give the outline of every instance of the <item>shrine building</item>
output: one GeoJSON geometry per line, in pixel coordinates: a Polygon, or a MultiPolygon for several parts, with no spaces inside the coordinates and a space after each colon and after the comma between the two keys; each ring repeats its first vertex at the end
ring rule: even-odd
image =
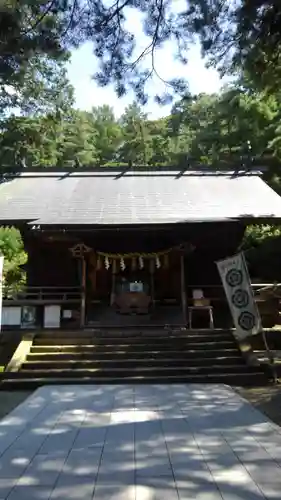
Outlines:
{"type": "MultiPolygon", "coordinates": [[[[108,167],[59,171],[53,169],[27,170],[6,179],[0,186],[0,225],[15,226],[20,230],[28,256],[25,287],[14,297],[3,297],[3,327],[83,328],[101,325],[164,325],[168,324],[187,325],[189,320],[188,310],[194,298],[193,290],[201,290],[204,297],[213,308],[213,321],[215,326],[229,325],[230,316],[215,262],[238,251],[247,225],[255,223],[281,223],[281,198],[261,178],[258,172],[211,172],[206,170],[186,171],[158,168],[125,169],[108,167]]],[[[202,324],[209,320],[204,316],[193,319],[202,324]]]]}

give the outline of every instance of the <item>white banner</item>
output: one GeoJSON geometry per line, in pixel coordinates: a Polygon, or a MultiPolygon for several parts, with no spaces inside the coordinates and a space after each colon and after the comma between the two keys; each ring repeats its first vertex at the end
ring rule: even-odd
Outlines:
{"type": "Polygon", "coordinates": [[[241,253],[231,257],[217,262],[218,269],[224,288],[235,326],[236,330],[237,338],[242,339],[260,332],[262,328],[260,315],[256,304],[254,298],[247,266],[244,255],[245,254],[241,253]]]}
{"type": "Polygon", "coordinates": [[[2,312],[3,294],[3,271],[4,257],[2,256],[0,256],[0,332],[2,328],[2,312]]]}

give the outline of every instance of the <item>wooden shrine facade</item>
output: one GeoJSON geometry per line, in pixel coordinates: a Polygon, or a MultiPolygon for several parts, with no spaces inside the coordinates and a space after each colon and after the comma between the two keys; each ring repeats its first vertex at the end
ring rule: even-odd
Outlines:
{"type": "Polygon", "coordinates": [[[26,171],[19,175],[12,176],[0,185],[0,224],[9,226],[13,225],[20,229],[28,255],[26,288],[11,300],[4,300],[3,321],[7,326],[66,327],[80,327],[104,324],[118,324],[120,317],[139,318],[143,322],[166,324],[186,324],[187,308],[192,298],[192,289],[200,287],[213,304],[219,304],[214,323],[226,306],[215,261],[237,252],[242,239],[246,225],[255,222],[281,221],[281,198],[265,184],[257,173],[241,172],[177,171],[173,169],[151,169],[139,166],[137,170],[105,168],[59,172],[53,169],[26,171]]]}
{"type": "Polygon", "coordinates": [[[4,306],[24,307],[27,313],[33,310],[33,317],[26,325],[30,327],[32,322],[38,327],[48,326],[46,319],[46,308],[61,317],[58,325],[58,319],[50,322],[53,327],[81,327],[102,324],[122,324],[122,320],[129,322],[128,316],[134,316],[134,324],[138,316],[141,322],[154,321],[161,324],[172,323],[182,324],[186,323],[188,303],[192,300],[192,288],[203,288],[205,295],[217,301],[225,303],[215,262],[236,250],[244,232],[243,223],[221,222],[209,224],[188,224],[157,227],[93,230],[55,230],[34,228],[23,231],[23,236],[28,256],[28,262],[26,266],[27,282],[25,289],[12,301],[4,301],[4,306]]]}

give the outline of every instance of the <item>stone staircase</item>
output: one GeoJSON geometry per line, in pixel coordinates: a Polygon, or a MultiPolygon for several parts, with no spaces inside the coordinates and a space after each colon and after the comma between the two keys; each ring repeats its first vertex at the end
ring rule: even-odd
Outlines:
{"type": "Polygon", "coordinates": [[[250,385],[265,384],[266,377],[261,366],[247,366],[231,331],[219,330],[209,331],[197,331],[174,329],[157,328],[122,329],[112,328],[94,330],[68,331],[42,331],[35,335],[30,349],[18,371],[6,372],[1,387],[32,388],[45,384],[106,383],[209,383],[225,383],[237,385],[250,385]]]}

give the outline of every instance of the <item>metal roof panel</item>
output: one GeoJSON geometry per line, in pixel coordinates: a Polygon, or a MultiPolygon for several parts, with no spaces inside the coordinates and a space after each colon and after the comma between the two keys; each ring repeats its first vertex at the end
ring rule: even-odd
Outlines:
{"type": "Polygon", "coordinates": [[[130,172],[117,174],[111,172],[101,173],[77,172],[71,173],[53,173],[49,175],[44,172],[38,175],[25,173],[1,184],[0,189],[0,221],[25,221],[41,225],[101,225],[158,224],[199,221],[206,221],[245,218],[281,218],[281,198],[257,175],[222,173],[200,173],[160,172],[130,172]]]}

